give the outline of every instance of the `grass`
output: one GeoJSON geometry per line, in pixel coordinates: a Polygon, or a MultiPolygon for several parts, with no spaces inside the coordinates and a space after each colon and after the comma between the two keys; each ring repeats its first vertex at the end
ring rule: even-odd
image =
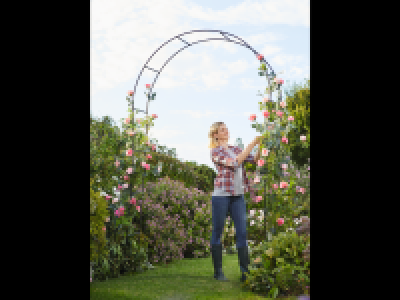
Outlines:
{"type": "MultiPolygon", "coordinates": [[[[94,282],[90,283],[90,300],[105,300],[152,299],[168,300],[199,299],[270,299],[243,289],[240,280],[240,272],[237,254],[223,254],[223,269],[225,276],[230,280],[227,282],[216,281],[213,277],[214,271],[211,256],[207,258],[187,259],[180,260],[164,266],[157,266],[153,269],[132,275],[123,275],[118,278],[114,278],[101,282],[94,282]]],[[[297,297],[286,298],[286,299],[295,300],[297,297]]]]}

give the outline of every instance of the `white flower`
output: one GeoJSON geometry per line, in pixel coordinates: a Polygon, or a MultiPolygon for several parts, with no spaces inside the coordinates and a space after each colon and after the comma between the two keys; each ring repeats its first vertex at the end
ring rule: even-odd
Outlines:
{"type": "Polygon", "coordinates": [[[252,221],[251,219],[250,224],[252,227],[255,223],[255,221],[253,220],[252,221]]]}

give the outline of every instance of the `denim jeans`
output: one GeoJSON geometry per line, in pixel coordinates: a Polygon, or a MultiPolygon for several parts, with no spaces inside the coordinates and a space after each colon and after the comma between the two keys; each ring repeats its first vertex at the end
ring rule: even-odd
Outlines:
{"type": "Polygon", "coordinates": [[[247,247],[247,235],[246,224],[247,220],[246,209],[246,204],[244,199],[244,195],[238,195],[236,196],[212,196],[212,228],[211,245],[217,245],[222,244],[220,240],[225,224],[225,220],[228,212],[233,220],[236,232],[236,248],[247,247]]]}

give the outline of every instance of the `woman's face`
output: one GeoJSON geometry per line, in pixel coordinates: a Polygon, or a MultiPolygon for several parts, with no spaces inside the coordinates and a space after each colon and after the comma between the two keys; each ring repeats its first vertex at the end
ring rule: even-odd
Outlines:
{"type": "Polygon", "coordinates": [[[217,134],[214,134],[214,136],[218,138],[217,142],[219,143],[221,142],[226,143],[228,141],[229,137],[229,132],[225,124],[224,124],[220,125],[220,126],[217,134]]]}

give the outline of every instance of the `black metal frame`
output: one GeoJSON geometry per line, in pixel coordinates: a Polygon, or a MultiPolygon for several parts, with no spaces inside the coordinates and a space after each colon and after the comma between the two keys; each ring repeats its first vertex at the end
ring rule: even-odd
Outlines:
{"type": "MultiPolygon", "coordinates": [[[[228,42],[232,42],[239,45],[246,47],[250,50],[257,56],[260,54],[248,44],[244,40],[237,36],[227,32],[219,30],[191,30],[191,31],[180,34],[174,37],[163,43],[160,47],[156,49],[146,62],[142,68],[136,81],[133,92],[132,99],[132,109],[133,117],[130,122],[134,123],[134,111],[144,112],[147,117],[148,113],[148,105],[150,98],[149,96],[146,105],[146,111],[134,108],[134,98],[136,94],[136,89],[139,80],[145,68],[153,71],[157,74],[153,82],[150,87],[149,95],[151,94],[152,90],[157,79],[160,74],[168,62],[179,53],[183,50],[191,46],[202,42],[206,42],[214,40],[223,40],[228,42]],[[178,39],[186,44],[186,45],[174,53],[163,65],[160,70],[156,70],[148,66],[149,62],[156,53],[163,47],[167,44],[176,39],[178,39]],[[204,40],[200,40],[196,42],[189,43],[181,37],[187,34],[195,33],[196,32],[208,32],[213,33],[217,32],[221,34],[224,38],[209,38],[204,40]],[[230,37],[233,37],[239,40],[240,42],[231,39],[230,37]]],[[[140,226],[143,233],[143,218],[142,209],[140,209],[140,226]]],[[[272,72],[274,74],[272,67],[266,62],[264,58],[259,59],[265,64],[272,72]]],[[[136,194],[132,191],[132,186],[130,183],[129,187],[130,191],[130,199],[136,194]]],[[[264,202],[265,206],[264,213],[266,216],[266,196],[264,192],[264,202]]],[[[142,192],[144,192],[144,176],[142,179],[142,192]]],[[[134,140],[132,146],[133,153],[135,154],[134,144],[134,140]]],[[[146,135],[148,135],[148,125],[146,125],[146,135]]],[[[270,79],[267,75],[268,81],[268,86],[270,86],[270,79]]],[[[132,156],[132,163],[134,166],[134,154],[132,156]]],[[[272,100],[272,91],[270,91],[270,97],[272,100]]],[[[264,223],[266,227],[266,217],[264,223]]],[[[140,235],[139,237],[139,245],[140,243],[140,235]]],[[[281,93],[279,98],[281,99],[281,93]]],[[[139,204],[140,208],[142,206],[139,204]]]]}

